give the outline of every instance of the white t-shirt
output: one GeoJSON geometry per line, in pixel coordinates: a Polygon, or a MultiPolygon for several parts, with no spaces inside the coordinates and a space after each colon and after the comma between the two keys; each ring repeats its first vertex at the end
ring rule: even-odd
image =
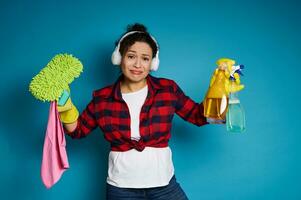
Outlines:
{"type": "MultiPolygon", "coordinates": [[[[169,147],[160,148],[146,147],[141,153],[135,149],[123,152],[111,151],[109,154],[108,172],[107,183],[122,188],[145,188],[158,187],[167,185],[174,174],[174,168],[172,160],[172,153],[169,147]]],[[[145,101],[148,92],[148,88],[146,85],[145,87],[137,91],[129,93],[122,93],[122,97],[128,106],[131,118],[131,138],[134,140],[140,140],[139,124],[140,120],[139,119],[141,108],[145,101]]]]}

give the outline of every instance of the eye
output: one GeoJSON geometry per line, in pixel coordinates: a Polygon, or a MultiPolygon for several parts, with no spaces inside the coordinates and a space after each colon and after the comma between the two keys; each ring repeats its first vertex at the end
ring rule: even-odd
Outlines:
{"type": "Polygon", "coordinates": [[[127,56],[129,59],[133,59],[134,57],[134,55],[129,55],[127,56]]]}
{"type": "Polygon", "coordinates": [[[148,57],[144,57],[143,60],[145,61],[149,61],[149,58],[148,57]]]}

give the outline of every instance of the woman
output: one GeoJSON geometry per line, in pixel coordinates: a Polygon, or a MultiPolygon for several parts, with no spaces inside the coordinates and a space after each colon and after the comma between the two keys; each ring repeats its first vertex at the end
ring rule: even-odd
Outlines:
{"type": "Polygon", "coordinates": [[[181,118],[198,126],[208,124],[203,114],[203,104],[196,103],[183,93],[179,86],[173,80],[151,76],[150,71],[158,70],[159,62],[159,49],[156,40],[147,32],[146,27],[140,24],[135,24],[128,27],[127,31],[117,43],[116,48],[112,55],[112,63],[120,66],[122,72],[117,81],[113,84],[93,92],[93,98],[81,115],[78,118],[78,111],[73,105],[71,110],[60,113],[61,119],[68,134],[73,138],[81,138],[87,136],[95,127],[100,127],[104,134],[106,140],[110,142],[111,146],[109,157],[109,162],[107,182],[107,199],[114,200],[131,199],[145,199],[154,200],[158,199],[175,200],[183,200],[187,198],[184,192],[176,181],[171,150],[168,145],[170,137],[171,126],[174,113],[178,114],[181,118]]]}

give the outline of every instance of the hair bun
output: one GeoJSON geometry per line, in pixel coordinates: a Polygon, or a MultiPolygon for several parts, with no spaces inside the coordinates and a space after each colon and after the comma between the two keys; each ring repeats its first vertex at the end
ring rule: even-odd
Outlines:
{"type": "Polygon", "coordinates": [[[127,32],[134,31],[148,32],[147,31],[147,29],[143,24],[137,23],[130,25],[127,26],[127,32]]]}

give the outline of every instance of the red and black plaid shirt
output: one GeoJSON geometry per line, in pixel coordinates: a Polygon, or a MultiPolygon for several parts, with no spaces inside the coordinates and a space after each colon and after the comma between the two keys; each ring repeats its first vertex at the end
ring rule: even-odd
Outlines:
{"type": "Polygon", "coordinates": [[[141,152],[146,146],[153,147],[167,147],[171,134],[171,130],[172,120],[175,113],[185,120],[199,126],[207,124],[206,118],[203,115],[203,104],[195,102],[185,95],[178,85],[172,80],[161,78],[157,78],[150,75],[147,76],[148,92],[146,99],[141,109],[140,116],[140,122],[139,129],[141,137],[139,141],[131,140],[130,120],[130,114],[126,103],[122,98],[120,87],[120,82],[123,76],[122,74],[114,84],[95,91],[93,93],[93,98],[79,117],[77,128],[72,132],[67,134],[74,138],[79,138],[87,136],[90,132],[98,126],[103,131],[105,139],[110,142],[112,151],[126,151],[134,148],[141,152]]]}

